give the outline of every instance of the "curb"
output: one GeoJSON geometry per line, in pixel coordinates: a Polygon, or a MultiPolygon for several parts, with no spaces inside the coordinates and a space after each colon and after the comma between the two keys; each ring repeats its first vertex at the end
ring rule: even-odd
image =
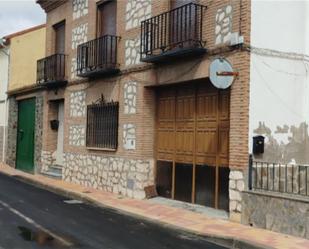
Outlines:
{"type": "Polygon", "coordinates": [[[92,197],[82,193],[78,193],[51,185],[42,183],[42,182],[20,175],[16,175],[7,173],[0,170],[0,174],[2,174],[15,179],[22,182],[39,188],[62,196],[68,198],[79,200],[90,205],[100,208],[108,209],[118,213],[150,222],[171,229],[180,231],[184,233],[191,233],[189,234],[202,237],[208,241],[221,246],[233,249],[274,249],[271,247],[255,243],[245,240],[241,240],[237,238],[233,238],[228,236],[219,236],[211,234],[202,233],[181,227],[141,215],[132,212],[119,209],[117,207],[102,203],[97,201],[92,197]]]}

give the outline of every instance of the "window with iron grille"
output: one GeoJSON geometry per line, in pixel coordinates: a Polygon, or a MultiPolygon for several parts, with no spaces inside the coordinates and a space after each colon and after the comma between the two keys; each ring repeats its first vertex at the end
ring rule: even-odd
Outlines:
{"type": "Polygon", "coordinates": [[[107,103],[103,101],[98,104],[87,105],[87,130],[86,143],[87,147],[93,148],[97,148],[108,149],[116,150],[118,145],[118,126],[119,106],[119,102],[109,102],[107,103]]]}

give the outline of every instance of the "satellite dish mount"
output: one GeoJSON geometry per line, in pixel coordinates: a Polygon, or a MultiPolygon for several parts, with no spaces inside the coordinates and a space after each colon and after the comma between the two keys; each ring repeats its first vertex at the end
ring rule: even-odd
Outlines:
{"type": "Polygon", "coordinates": [[[221,89],[225,89],[231,86],[235,79],[235,78],[239,76],[239,72],[234,72],[230,62],[223,58],[217,58],[219,59],[214,59],[211,63],[209,69],[209,77],[212,84],[217,88],[221,89]]]}

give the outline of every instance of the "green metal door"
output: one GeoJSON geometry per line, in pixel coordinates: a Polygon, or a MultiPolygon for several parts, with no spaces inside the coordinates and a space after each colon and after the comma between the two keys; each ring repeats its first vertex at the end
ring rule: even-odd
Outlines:
{"type": "Polygon", "coordinates": [[[16,166],[16,168],[22,170],[29,172],[34,172],[34,140],[35,118],[35,98],[19,101],[18,106],[18,119],[17,142],[16,166]]]}

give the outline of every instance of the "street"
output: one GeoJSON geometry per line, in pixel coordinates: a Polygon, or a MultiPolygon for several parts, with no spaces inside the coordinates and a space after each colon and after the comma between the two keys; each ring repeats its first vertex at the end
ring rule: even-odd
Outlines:
{"type": "Polygon", "coordinates": [[[188,248],[219,249],[223,249],[223,247],[212,244],[202,237],[193,235],[172,229],[135,218],[130,217],[109,209],[103,209],[70,200],[55,194],[24,183],[12,178],[0,174],[0,249],[26,249],[49,248],[75,248],[100,249],[104,248],[123,249],[130,248],[134,249],[143,248],[151,249],[166,248],[172,248],[183,249],[188,248]]]}

